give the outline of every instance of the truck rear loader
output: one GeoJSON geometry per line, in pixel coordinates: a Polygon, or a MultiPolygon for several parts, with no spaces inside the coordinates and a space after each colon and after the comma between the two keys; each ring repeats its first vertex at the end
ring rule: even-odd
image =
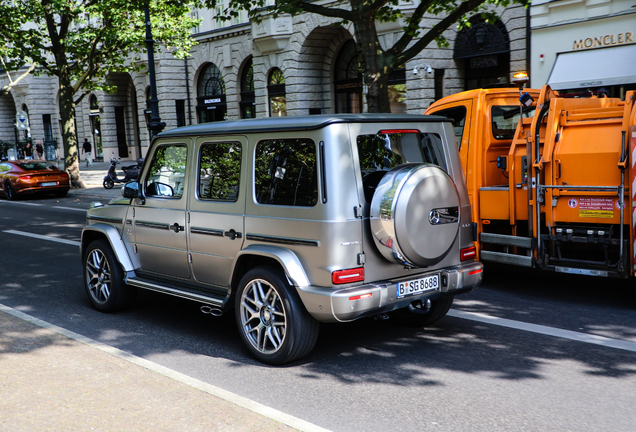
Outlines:
{"type": "Polygon", "coordinates": [[[509,87],[470,90],[438,100],[427,109],[425,114],[443,115],[454,119],[454,127],[472,207],[473,231],[480,261],[496,262],[568,273],[615,277],[627,277],[635,275],[636,207],[636,171],[633,165],[636,160],[636,91],[626,91],[625,99],[600,97],[567,97],[545,86],[540,90],[509,87]]]}

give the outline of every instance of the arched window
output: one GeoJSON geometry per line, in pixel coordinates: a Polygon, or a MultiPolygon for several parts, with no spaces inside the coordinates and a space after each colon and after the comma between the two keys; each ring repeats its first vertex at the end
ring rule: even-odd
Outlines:
{"type": "Polygon", "coordinates": [[[241,118],[256,118],[255,107],[255,98],[254,83],[252,58],[250,58],[245,65],[241,77],[241,100],[240,102],[241,118]]]}
{"type": "Polygon", "coordinates": [[[199,119],[199,123],[202,123],[225,120],[227,111],[225,89],[224,82],[220,71],[216,65],[210,63],[204,69],[199,78],[197,85],[197,110],[199,119]]]}
{"type": "Polygon", "coordinates": [[[285,81],[284,75],[280,69],[276,68],[270,72],[268,80],[268,94],[269,100],[270,116],[286,116],[287,114],[286,102],[285,81]]]}
{"type": "Polygon", "coordinates": [[[362,113],[362,91],[363,87],[361,66],[359,57],[357,53],[355,44],[353,40],[348,40],[342,47],[336,59],[335,72],[336,113],[362,113]]]}
{"type": "Polygon", "coordinates": [[[465,28],[459,32],[455,43],[453,59],[464,61],[465,85],[465,90],[480,88],[492,83],[508,83],[510,71],[510,43],[508,33],[503,23],[497,21],[493,24],[486,23],[480,16],[476,16],[471,19],[471,28],[465,28]]]}

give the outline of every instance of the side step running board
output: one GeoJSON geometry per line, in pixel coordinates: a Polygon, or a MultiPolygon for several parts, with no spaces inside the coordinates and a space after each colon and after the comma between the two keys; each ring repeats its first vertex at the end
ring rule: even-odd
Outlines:
{"type": "Polygon", "coordinates": [[[223,307],[225,302],[225,298],[221,298],[213,295],[202,292],[195,292],[183,289],[175,285],[160,284],[157,282],[137,277],[131,277],[126,280],[126,284],[137,287],[166,294],[219,307],[223,307]]]}
{"type": "Polygon", "coordinates": [[[483,243],[494,244],[504,246],[518,247],[532,249],[534,240],[533,238],[489,233],[483,233],[483,231],[480,235],[480,241],[483,243]]]}
{"type": "Polygon", "coordinates": [[[479,254],[480,261],[488,261],[520,266],[532,268],[533,266],[533,257],[529,256],[516,255],[499,252],[485,251],[481,250],[479,254]]]}

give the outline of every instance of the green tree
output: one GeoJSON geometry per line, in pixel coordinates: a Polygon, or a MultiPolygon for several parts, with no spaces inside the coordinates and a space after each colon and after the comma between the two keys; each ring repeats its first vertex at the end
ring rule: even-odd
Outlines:
{"type": "MultiPolygon", "coordinates": [[[[514,2],[525,5],[529,5],[529,0],[471,0],[465,1],[443,0],[421,0],[411,12],[403,13],[398,0],[345,0],[330,2],[318,2],[311,0],[275,0],[274,4],[269,0],[231,0],[223,18],[227,19],[237,15],[239,9],[247,10],[252,20],[259,21],[267,13],[275,17],[282,14],[298,15],[304,13],[312,13],[332,18],[342,24],[352,23],[358,52],[362,60],[363,80],[368,89],[367,102],[369,112],[390,112],[390,100],[388,79],[391,72],[413,58],[432,42],[437,41],[438,45],[448,46],[442,33],[458,22],[460,27],[469,25],[468,15],[480,12],[490,21],[496,16],[492,11],[492,6],[507,6],[514,2]],[[384,22],[395,22],[399,20],[403,23],[403,35],[390,47],[383,47],[379,39],[376,24],[384,22]],[[430,28],[422,28],[423,20],[430,17],[437,18],[436,23],[430,28]]],[[[222,0],[202,0],[211,8],[215,8],[217,4],[223,4],[222,0]]]]}
{"type": "Polygon", "coordinates": [[[144,7],[150,8],[153,36],[156,41],[155,50],[166,49],[178,57],[184,56],[195,43],[190,36],[191,30],[198,22],[190,17],[190,4],[184,1],[172,0],[0,0],[0,53],[4,58],[6,71],[18,71],[35,63],[34,74],[45,74],[57,77],[59,84],[59,99],[65,160],[65,165],[75,187],[84,187],[79,175],[78,154],[78,142],[75,132],[75,105],[90,91],[101,89],[107,91],[115,90],[108,82],[108,74],[116,72],[141,71],[145,66],[140,55],[145,52],[145,30],[144,7]]]}

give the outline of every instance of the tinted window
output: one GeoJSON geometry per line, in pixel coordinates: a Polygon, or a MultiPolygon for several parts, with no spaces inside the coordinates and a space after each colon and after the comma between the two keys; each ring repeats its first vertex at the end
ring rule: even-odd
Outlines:
{"type": "MultiPolygon", "coordinates": [[[[497,139],[512,139],[514,135],[520,116],[520,106],[493,106],[491,111],[493,136],[497,139]]],[[[525,118],[534,116],[535,106],[531,106],[529,107],[524,107],[523,116],[525,118]]]]}
{"type": "Polygon", "coordinates": [[[294,206],[314,206],[318,200],[316,161],[316,147],[313,141],[309,139],[280,139],[260,141],[256,146],[255,163],[255,191],[257,203],[266,204],[294,206]]]}
{"type": "Polygon", "coordinates": [[[157,148],[152,160],[148,176],[144,183],[147,196],[182,197],[185,183],[185,172],[187,149],[184,145],[165,145],[157,148]]]}
{"type": "Polygon", "coordinates": [[[388,133],[390,134],[363,135],[357,136],[357,144],[361,170],[363,177],[363,184],[366,200],[370,202],[377,185],[387,171],[401,164],[409,162],[435,164],[447,172],[447,167],[441,138],[438,134],[426,133],[388,133]]]}
{"type": "Polygon", "coordinates": [[[28,171],[43,170],[49,169],[50,170],[54,168],[55,167],[51,164],[47,162],[27,162],[29,163],[24,162],[26,163],[21,163],[17,164],[19,167],[23,169],[28,171]]]}
{"type": "Polygon", "coordinates": [[[199,186],[197,194],[198,198],[233,202],[237,200],[240,182],[241,162],[241,147],[240,143],[230,142],[224,142],[220,143],[206,143],[201,146],[199,170],[199,186]]]}
{"type": "Polygon", "coordinates": [[[465,106],[459,106],[432,113],[430,114],[442,116],[453,119],[453,126],[454,132],[457,142],[458,148],[461,148],[461,145],[466,122],[467,110],[465,106]]]}

